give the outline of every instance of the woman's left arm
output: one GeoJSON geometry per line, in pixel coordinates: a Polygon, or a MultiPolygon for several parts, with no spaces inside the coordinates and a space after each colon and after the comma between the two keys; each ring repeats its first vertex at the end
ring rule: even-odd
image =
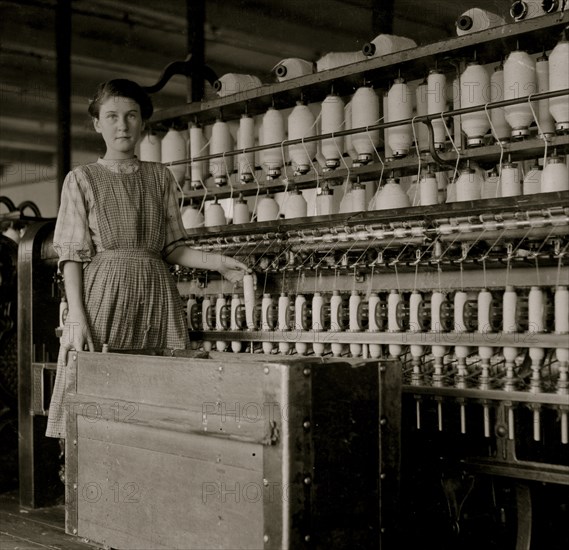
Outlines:
{"type": "Polygon", "coordinates": [[[168,263],[181,265],[185,267],[218,271],[228,280],[234,283],[242,280],[244,275],[248,270],[247,266],[241,262],[231,257],[215,253],[207,252],[194,249],[188,246],[179,246],[169,253],[165,259],[168,263]]]}
{"type": "Polygon", "coordinates": [[[246,265],[230,257],[215,253],[203,252],[192,248],[184,243],[188,237],[182,223],[179,206],[176,197],[176,181],[168,168],[162,166],[164,181],[164,213],[166,224],[165,246],[163,252],[163,257],[166,262],[190,268],[213,270],[220,272],[226,279],[232,282],[241,281],[248,270],[246,265]]]}

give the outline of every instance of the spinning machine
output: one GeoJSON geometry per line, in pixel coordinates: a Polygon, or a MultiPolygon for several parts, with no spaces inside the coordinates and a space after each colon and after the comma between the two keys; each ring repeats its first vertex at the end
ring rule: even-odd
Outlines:
{"type": "Polygon", "coordinates": [[[139,154],[156,161],[162,132],[162,155],[179,183],[190,244],[204,254],[223,253],[245,262],[251,268],[241,285],[233,285],[208,272],[172,267],[185,308],[193,348],[256,361],[266,358],[361,361],[390,359],[390,368],[402,369],[401,537],[416,544],[428,536],[440,541],[440,548],[463,547],[529,548],[552,536],[558,549],[569,543],[563,519],[569,505],[569,191],[567,156],[569,152],[569,44],[564,35],[569,18],[566,11],[506,26],[508,38],[500,27],[417,49],[388,61],[378,57],[367,60],[364,74],[355,66],[334,69],[325,77],[304,76],[298,88],[284,81],[267,90],[248,90],[207,103],[155,114],[153,133],[139,154]],[[172,129],[172,120],[188,123],[189,131],[172,129]]]}

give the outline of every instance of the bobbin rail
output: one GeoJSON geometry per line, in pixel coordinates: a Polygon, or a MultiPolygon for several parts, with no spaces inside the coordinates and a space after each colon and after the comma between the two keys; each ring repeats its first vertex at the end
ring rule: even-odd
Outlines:
{"type": "Polygon", "coordinates": [[[421,78],[439,61],[439,66],[447,64],[449,59],[472,58],[475,51],[491,60],[501,59],[505,50],[515,49],[518,41],[522,48],[534,53],[554,46],[562,29],[569,23],[569,11],[549,14],[536,18],[492,28],[481,32],[461,36],[379,57],[374,57],[361,62],[242,92],[214,100],[187,104],[157,111],[150,120],[151,124],[164,126],[175,121],[213,123],[222,111],[225,120],[238,119],[244,111],[252,115],[264,113],[268,107],[284,108],[293,105],[302,95],[306,101],[320,101],[329,93],[331,85],[339,95],[350,95],[354,86],[364,81],[373,83],[374,87],[384,87],[402,72],[410,79],[421,78]]]}
{"type": "MultiPolygon", "coordinates": [[[[412,153],[401,159],[379,159],[368,165],[353,167],[347,166],[326,172],[315,163],[312,172],[305,175],[284,174],[282,178],[267,181],[234,185],[231,183],[219,188],[206,187],[184,193],[184,201],[207,196],[221,198],[233,197],[236,192],[246,196],[265,191],[283,191],[293,186],[302,189],[314,187],[315,183],[337,185],[348,179],[352,181],[368,181],[380,178],[387,172],[397,171],[398,175],[415,173],[418,165],[436,165],[442,162],[452,165],[458,160],[473,160],[487,162],[497,162],[506,155],[512,160],[541,156],[546,148],[562,153],[569,151],[569,135],[550,136],[545,140],[538,137],[524,141],[504,144],[496,144],[437,153],[435,158],[432,153],[423,152],[418,156],[412,153]]],[[[215,159],[233,157],[247,153],[254,153],[271,149],[281,149],[284,157],[284,149],[289,146],[323,140],[331,138],[353,135],[407,125],[430,124],[435,120],[456,117],[463,115],[521,104],[559,97],[569,96],[569,89],[564,89],[533,94],[524,97],[487,103],[478,106],[449,110],[434,114],[417,116],[395,121],[379,123],[363,127],[312,136],[300,139],[287,139],[280,142],[229,151],[222,153],[205,155],[166,163],[171,166],[183,165],[215,159]]]]}
{"type": "MultiPolygon", "coordinates": [[[[287,252],[327,252],[345,251],[359,254],[362,250],[371,252],[411,246],[426,247],[431,251],[428,255],[423,252],[415,261],[424,265],[436,260],[438,252],[433,243],[437,241],[449,245],[465,243],[475,244],[489,240],[502,243],[514,240],[538,241],[565,238],[569,233],[569,192],[554,192],[536,195],[482,200],[448,205],[447,216],[442,217],[438,205],[391,210],[306,218],[300,228],[294,219],[189,230],[189,244],[205,253],[214,251],[238,255],[243,258],[265,256],[285,260],[287,252]],[[536,209],[533,204],[539,204],[541,208],[536,209]]],[[[548,256],[551,244],[544,250],[530,250],[532,259],[548,256]]],[[[492,246],[486,246],[486,255],[492,262],[492,246]]],[[[286,269],[280,262],[274,269],[286,269]]],[[[315,265],[300,265],[306,269],[315,265]]],[[[463,258],[465,265],[469,263],[468,258],[463,258]]],[[[291,264],[289,268],[294,269],[299,266],[291,264]]],[[[459,249],[454,255],[462,255],[459,249]]],[[[378,267],[382,262],[374,262],[378,267]]],[[[408,262],[407,256],[402,263],[408,262]]]]}
{"type": "MultiPolygon", "coordinates": [[[[190,332],[191,339],[197,341],[201,340],[212,341],[240,341],[248,343],[263,342],[277,343],[282,342],[292,343],[327,344],[379,344],[384,345],[395,344],[407,346],[411,345],[438,346],[470,346],[474,347],[483,346],[499,349],[504,347],[521,348],[533,347],[545,349],[567,347],[567,335],[544,333],[500,333],[450,332],[404,332],[334,331],[290,330],[213,330],[211,331],[196,331],[190,332]]],[[[569,405],[569,397],[565,396],[563,403],[569,405]]]]}
{"type": "Polygon", "coordinates": [[[288,232],[303,231],[343,232],[355,226],[393,229],[403,227],[451,224],[500,221],[500,215],[505,220],[512,218],[518,219],[542,217],[546,220],[553,217],[566,215],[569,210],[569,191],[534,194],[530,196],[517,196],[448,203],[444,205],[444,211],[441,211],[441,205],[417,206],[404,208],[308,217],[302,219],[302,228],[299,229],[298,219],[280,219],[275,221],[188,229],[187,232],[192,245],[199,245],[212,239],[211,244],[228,242],[234,239],[239,243],[264,238],[268,245],[276,239],[288,239],[288,232]]]}

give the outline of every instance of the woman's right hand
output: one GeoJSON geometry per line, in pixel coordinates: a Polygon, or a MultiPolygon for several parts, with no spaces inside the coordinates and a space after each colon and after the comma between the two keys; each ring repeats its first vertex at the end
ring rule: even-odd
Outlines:
{"type": "Polygon", "coordinates": [[[90,352],[94,352],[95,350],[89,326],[84,311],[75,311],[70,309],[66,318],[61,343],[61,347],[64,354],[64,363],[67,364],[67,355],[70,350],[74,350],[83,351],[86,343],[90,352]]]}

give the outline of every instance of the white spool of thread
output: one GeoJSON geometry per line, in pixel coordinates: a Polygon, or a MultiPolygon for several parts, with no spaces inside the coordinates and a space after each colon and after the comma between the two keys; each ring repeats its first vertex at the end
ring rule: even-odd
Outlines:
{"type": "MultiPolygon", "coordinates": [[[[290,327],[289,325],[290,307],[290,300],[289,296],[284,293],[282,293],[278,301],[278,326],[280,331],[289,331],[290,327]]],[[[283,354],[287,354],[290,350],[291,345],[287,342],[279,342],[279,351],[283,354]]]]}
{"type": "MultiPolygon", "coordinates": [[[[344,103],[340,97],[331,93],[323,100],[321,108],[321,130],[322,134],[326,134],[340,131],[343,129],[344,117],[344,103]]],[[[343,151],[343,137],[337,137],[333,138],[327,138],[321,141],[321,150],[326,162],[326,168],[331,169],[337,168],[340,164],[340,157],[343,151]]],[[[352,108],[352,117],[353,115],[353,106],[352,108]]]]}
{"type": "MultiPolygon", "coordinates": [[[[371,292],[368,301],[368,314],[369,318],[368,331],[371,332],[379,332],[380,328],[377,322],[376,315],[377,308],[380,307],[380,299],[377,293],[371,292]]],[[[381,356],[381,344],[374,344],[370,343],[368,347],[369,347],[369,351],[370,357],[375,359],[381,356]]]]}
{"type": "Polygon", "coordinates": [[[457,291],[454,296],[454,328],[455,332],[460,333],[466,332],[465,312],[464,310],[469,298],[467,293],[463,291],[457,291]]]}
{"type": "Polygon", "coordinates": [[[324,314],[323,310],[324,304],[324,300],[320,292],[315,292],[313,296],[312,303],[312,331],[319,332],[324,330],[324,314]]]}
{"type": "Polygon", "coordinates": [[[539,333],[544,332],[545,325],[545,321],[544,317],[545,311],[544,297],[543,292],[540,287],[532,286],[529,293],[528,304],[528,314],[529,324],[528,331],[531,333],[539,333]]]}
{"type": "Polygon", "coordinates": [[[192,331],[198,330],[198,327],[194,324],[193,320],[194,318],[197,305],[197,301],[194,294],[190,294],[187,301],[186,306],[186,310],[188,329],[192,331]]]}
{"type": "Polygon", "coordinates": [[[248,206],[247,201],[246,202],[241,194],[234,202],[233,213],[233,224],[250,223],[250,214],[248,206]]]}
{"type": "MultiPolygon", "coordinates": [[[[466,168],[461,171],[456,183],[456,201],[459,202],[464,201],[477,200],[481,198],[481,191],[483,180],[478,172],[471,168],[466,168]]],[[[447,198],[448,196],[448,188],[447,190],[447,198]]]]}
{"type": "MultiPolygon", "coordinates": [[[[312,301],[312,330],[315,332],[320,332],[324,330],[324,313],[323,315],[324,300],[320,292],[315,292],[312,301]]],[[[325,344],[315,342],[313,345],[313,351],[316,356],[322,356],[325,350],[325,344]]]]}
{"type": "Polygon", "coordinates": [[[402,300],[402,295],[396,290],[392,289],[388,296],[388,332],[398,332],[401,330],[399,325],[397,313],[398,309],[398,305],[402,300]]]}
{"type": "MultiPolygon", "coordinates": [[[[261,138],[261,144],[266,145],[276,143],[281,143],[285,138],[285,123],[281,112],[270,106],[263,116],[262,121],[261,138]]],[[[276,147],[261,151],[261,161],[268,178],[276,178],[280,176],[283,165],[283,157],[281,147],[276,147]]]]}
{"type": "MultiPolygon", "coordinates": [[[[216,300],[215,305],[215,316],[216,330],[220,331],[224,329],[222,323],[222,317],[224,313],[225,309],[224,309],[227,305],[227,301],[223,295],[219,294],[216,300]]],[[[227,342],[219,340],[215,342],[217,351],[224,352],[227,348],[227,342]]]]}
{"type": "MultiPolygon", "coordinates": [[[[488,102],[489,98],[490,77],[485,67],[476,62],[470,62],[463,72],[460,79],[461,91],[461,107],[466,108],[484,105],[488,102]]],[[[484,110],[463,114],[461,118],[461,126],[463,131],[467,137],[467,146],[479,146],[483,145],[484,137],[490,128],[490,122],[484,110]]]]}
{"type": "MultiPolygon", "coordinates": [[[[490,110],[490,116],[495,133],[494,137],[500,142],[506,142],[510,140],[511,128],[506,119],[505,110],[503,107],[490,110]]],[[[504,75],[503,64],[499,64],[495,69],[490,80],[490,102],[496,102],[504,100],[504,75]]]]}
{"type": "Polygon", "coordinates": [[[338,290],[334,290],[331,297],[330,302],[330,330],[334,332],[342,330],[342,324],[340,320],[340,312],[342,304],[342,298],[338,290]]]}
{"type": "MultiPolygon", "coordinates": [[[[226,121],[217,120],[212,127],[212,133],[209,145],[209,151],[210,155],[231,152],[233,148],[233,142],[229,126],[226,121]]],[[[209,159],[209,171],[213,178],[216,185],[221,186],[226,184],[230,175],[233,170],[233,156],[223,156],[209,159]]]]}
{"type": "Polygon", "coordinates": [[[352,187],[350,192],[351,206],[349,211],[354,212],[361,212],[366,210],[366,190],[359,184],[355,183],[352,187]]]}
{"type": "Polygon", "coordinates": [[[554,300],[554,308],[555,330],[556,334],[565,334],[569,333],[569,289],[565,286],[559,286],[555,289],[554,300]]]}
{"type": "Polygon", "coordinates": [[[321,191],[316,197],[316,215],[329,215],[334,213],[334,203],[333,190],[331,190],[326,186],[321,189],[321,191]]]}
{"type": "Polygon", "coordinates": [[[279,206],[273,197],[267,194],[259,199],[257,207],[257,222],[272,221],[279,219],[279,206]]]}
{"type": "Polygon", "coordinates": [[[456,23],[456,32],[458,36],[474,33],[494,27],[504,25],[506,22],[504,18],[497,14],[492,12],[475,7],[468,10],[458,17],[456,23]]]}
{"type": "MultiPolygon", "coordinates": [[[[552,91],[569,88],[569,42],[563,39],[559,41],[551,52],[549,58],[549,90],[552,91]]],[[[556,130],[560,132],[569,130],[569,97],[565,95],[549,99],[549,106],[550,112],[555,121],[556,130]]]]}
{"type": "MultiPolygon", "coordinates": [[[[366,86],[362,86],[357,89],[352,98],[351,103],[352,107],[351,120],[351,128],[357,128],[367,127],[377,123],[380,117],[379,99],[374,89],[366,86]]],[[[352,135],[352,144],[358,155],[357,160],[358,164],[366,164],[370,162],[374,155],[374,147],[377,147],[379,143],[379,130],[373,130],[352,135]]]]}
{"type": "MultiPolygon", "coordinates": [[[[429,72],[427,79],[427,100],[428,114],[438,114],[447,109],[447,85],[446,76],[438,70],[434,69],[429,72]]],[[[440,150],[444,148],[446,136],[444,124],[441,118],[437,116],[432,122],[434,137],[434,145],[435,149],[440,150]]]]}
{"type": "Polygon", "coordinates": [[[140,161],[157,162],[161,162],[161,140],[159,136],[149,131],[145,135],[140,142],[140,161]]]}
{"type": "MultiPolygon", "coordinates": [[[[393,158],[393,152],[389,144],[390,128],[383,128],[384,153],[387,160],[393,158]]],[[[388,102],[388,92],[384,92],[383,97],[383,118],[385,122],[389,121],[389,117],[388,110],[389,107],[388,102]]]]}
{"type": "Polygon", "coordinates": [[[569,175],[567,166],[561,157],[551,156],[544,167],[541,179],[541,192],[548,192],[565,191],[569,190],[569,175]]]}
{"type": "MultiPolygon", "coordinates": [[[[161,141],[161,158],[163,163],[173,162],[182,160],[186,158],[186,142],[183,132],[170,128],[161,141]]],[[[178,165],[168,166],[178,183],[183,183],[186,170],[186,164],[180,164],[178,165]]]]}
{"type": "Polygon", "coordinates": [[[255,328],[254,317],[255,299],[254,278],[252,274],[245,274],[243,278],[244,303],[245,307],[245,311],[246,325],[248,330],[254,330],[255,328]]]}
{"type": "MultiPolygon", "coordinates": [[[[190,154],[191,158],[195,158],[199,156],[204,156],[208,154],[208,150],[202,130],[199,126],[192,124],[189,129],[190,141],[190,154]]],[[[191,163],[190,169],[191,181],[192,187],[199,187],[206,177],[206,161],[196,161],[191,163]]]]}
{"type": "Polygon", "coordinates": [[[298,58],[288,58],[280,61],[272,70],[279,82],[288,80],[313,73],[314,71],[314,63],[298,58]]]}
{"type": "Polygon", "coordinates": [[[436,291],[432,293],[431,300],[431,332],[442,332],[443,328],[443,325],[441,321],[441,307],[445,300],[445,295],[441,292],[436,291]]]}
{"type": "MultiPolygon", "coordinates": [[[[270,294],[266,293],[262,297],[261,312],[261,330],[265,332],[273,330],[273,327],[269,321],[269,317],[273,308],[273,300],[270,294]]],[[[271,354],[275,346],[270,342],[263,342],[262,346],[264,354],[271,354]]]]}
{"type": "Polygon", "coordinates": [[[409,207],[411,204],[408,196],[399,184],[398,181],[393,178],[389,178],[379,191],[375,205],[375,210],[381,210],[388,209],[409,207]]]}
{"type": "Polygon", "coordinates": [[[517,332],[517,294],[513,286],[507,286],[503,294],[502,321],[502,329],[504,333],[513,333],[517,332]]]}
{"type": "MultiPolygon", "coordinates": [[[[306,307],[307,302],[305,296],[301,294],[298,294],[295,299],[295,331],[301,331],[308,330],[304,323],[304,318],[306,307]]],[[[296,342],[295,345],[296,352],[300,355],[304,355],[307,353],[308,345],[304,342],[296,342]]]]}
{"type": "Polygon", "coordinates": [[[284,208],[284,215],[285,219],[304,217],[308,216],[307,215],[307,203],[302,193],[297,189],[292,190],[285,199],[284,208]]]}
{"type": "MultiPolygon", "coordinates": [[[[346,135],[344,141],[344,153],[348,155],[353,161],[357,161],[358,154],[353,146],[352,135],[346,135]]],[[[345,106],[344,111],[344,130],[350,130],[353,128],[352,121],[352,104],[350,100],[345,106]]]]}
{"type": "Polygon", "coordinates": [[[522,194],[522,189],[518,166],[514,163],[506,163],[502,166],[501,189],[501,197],[518,196],[522,194]]]}
{"type": "Polygon", "coordinates": [[[205,221],[204,216],[193,204],[191,204],[183,209],[181,217],[183,226],[186,229],[198,228],[203,226],[205,221]]]}
{"type": "MultiPolygon", "coordinates": [[[[255,122],[253,118],[246,114],[242,114],[239,124],[237,135],[237,149],[243,149],[250,148],[255,146],[255,122]]],[[[253,176],[255,169],[255,152],[248,152],[239,154],[237,161],[239,177],[241,183],[248,183],[254,180],[253,176]]]]}
{"type": "MultiPolygon", "coordinates": [[[[540,137],[547,138],[555,135],[555,122],[549,108],[549,99],[545,99],[538,102],[538,108],[537,112],[540,130],[541,132],[540,137]]],[[[549,61],[547,56],[545,53],[536,60],[537,93],[549,92],[549,61]]]]}
{"type": "MultiPolygon", "coordinates": [[[[396,290],[392,290],[388,296],[388,332],[400,332],[400,328],[397,315],[398,307],[399,304],[402,300],[402,296],[396,290]]],[[[394,357],[400,356],[403,350],[403,346],[396,344],[389,344],[389,354],[394,357]]]]}
{"type": "Polygon", "coordinates": [[[316,61],[316,71],[320,72],[332,69],[338,67],[366,60],[365,56],[360,50],[353,52],[331,52],[323,56],[316,61]]]}
{"type": "MultiPolygon", "coordinates": [[[[288,139],[292,140],[315,136],[316,132],[315,118],[308,106],[298,101],[296,105],[292,110],[288,118],[288,139]]],[[[310,169],[312,159],[316,156],[317,148],[317,143],[314,141],[289,145],[289,156],[296,174],[306,174],[310,169]]]]}
{"type": "MultiPolygon", "coordinates": [[[[507,58],[504,64],[504,100],[515,99],[527,96],[537,91],[537,81],[535,60],[526,52],[517,50],[510,53],[507,58]]],[[[507,121],[512,128],[511,137],[515,139],[525,137],[529,135],[529,126],[533,121],[533,116],[530,106],[527,101],[519,104],[507,106],[505,108],[505,116],[507,121]]]]}
{"type": "MultiPolygon", "coordinates": [[[[337,332],[342,330],[342,324],[340,318],[340,313],[342,305],[342,298],[340,294],[337,290],[334,290],[330,300],[330,331],[337,332]]],[[[334,357],[340,357],[344,350],[344,344],[332,343],[331,348],[334,357]]]]}
{"type": "Polygon", "coordinates": [[[438,187],[438,183],[436,178],[435,173],[429,171],[424,174],[420,181],[419,185],[420,197],[420,205],[423,206],[438,204],[439,194],[438,187]]]}
{"type": "Polygon", "coordinates": [[[492,298],[492,294],[488,290],[484,289],[478,293],[478,333],[488,333],[492,332],[491,314],[492,298]]]}
{"type": "MultiPolygon", "coordinates": [[[[408,86],[403,79],[399,78],[395,80],[388,93],[388,105],[387,110],[388,122],[392,122],[413,117],[413,107],[408,86]]],[[[389,128],[388,137],[388,142],[394,158],[403,157],[407,155],[412,143],[412,128],[411,124],[406,124],[389,128]]]]}
{"type": "MultiPolygon", "coordinates": [[[[359,332],[362,330],[359,317],[361,298],[359,291],[353,290],[349,299],[349,330],[352,332],[359,332]]],[[[357,357],[361,355],[362,351],[362,344],[352,343],[350,345],[350,352],[353,357],[357,357]]]]}
{"type": "Polygon", "coordinates": [[[366,57],[383,56],[394,52],[412,48],[417,46],[416,42],[412,39],[406,37],[382,33],[376,36],[371,42],[364,44],[362,51],[366,57]]]}
{"type": "Polygon", "coordinates": [[[274,330],[269,320],[270,312],[273,306],[273,299],[269,293],[263,294],[261,310],[261,330],[265,331],[269,331],[274,330]]]}
{"type": "Polygon", "coordinates": [[[356,290],[353,290],[350,296],[349,301],[349,330],[352,332],[360,332],[362,329],[359,317],[360,305],[362,301],[360,293],[356,290]]]}
{"type": "Polygon", "coordinates": [[[238,93],[242,93],[248,90],[257,88],[262,86],[261,80],[257,77],[253,75],[233,73],[226,73],[220,77],[217,81],[214,82],[213,86],[218,95],[222,97],[238,93]]]}
{"type": "Polygon", "coordinates": [[[417,291],[413,291],[410,296],[409,301],[409,332],[422,332],[422,324],[420,318],[420,310],[423,300],[421,293],[417,291]]]}
{"type": "Polygon", "coordinates": [[[377,322],[376,315],[376,311],[380,304],[380,299],[378,294],[374,292],[371,292],[368,301],[369,320],[368,327],[368,332],[379,332],[380,328],[377,322]]]}
{"type": "Polygon", "coordinates": [[[526,195],[536,194],[541,192],[541,187],[542,169],[536,162],[525,175],[523,182],[523,194],[526,195]]]}
{"type": "MultiPolygon", "coordinates": [[[[426,79],[418,85],[416,89],[416,112],[417,116],[428,115],[428,87],[426,79]]],[[[416,141],[420,151],[423,152],[429,150],[429,136],[427,126],[421,122],[415,122],[415,131],[416,141]]]]}
{"type": "MultiPolygon", "coordinates": [[[[242,304],[242,302],[238,294],[233,294],[231,299],[230,310],[231,319],[230,324],[230,330],[235,331],[240,330],[241,326],[240,328],[238,321],[238,313],[242,304]]],[[[231,348],[234,353],[239,353],[242,349],[242,341],[231,341],[231,348]]]]}
{"type": "Polygon", "coordinates": [[[216,198],[212,204],[208,206],[205,210],[205,219],[204,223],[205,227],[209,227],[225,225],[227,224],[225,213],[222,206],[218,203],[216,198]]]}

